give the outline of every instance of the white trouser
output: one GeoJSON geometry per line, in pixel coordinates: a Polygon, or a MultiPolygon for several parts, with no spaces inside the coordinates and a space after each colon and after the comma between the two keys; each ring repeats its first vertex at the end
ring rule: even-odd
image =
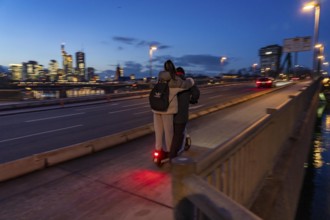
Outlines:
{"type": "Polygon", "coordinates": [[[171,142],[172,144],[173,132],[173,115],[171,114],[160,114],[154,113],[153,117],[154,121],[155,137],[155,148],[156,150],[160,150],[163,148],[164,151],[170,152],[171,142]],[[165,147],[163,144],[163,138],[165,135],[165,147]]]}

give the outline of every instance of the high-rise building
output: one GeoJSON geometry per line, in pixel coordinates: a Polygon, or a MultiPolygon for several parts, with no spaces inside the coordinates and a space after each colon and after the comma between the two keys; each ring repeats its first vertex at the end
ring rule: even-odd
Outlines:
{"type": "Polygon", "coordinates": [[[57,61],[55,60],[50,60],[49,67],[49,79],[50,81],[54,81],[58,80],[58,73],[59,65],[57,61]]]}
{"type": "Polygon", "coordinates": [[[25,79],[23,79],[22,64],[10,64],[9,67],[9,69],[11,73],[11,79],[15,81],[21,81],[25,79]]]}
{"type": "Polygon", "coordinates": [[[78,52],[76,52],[76,72],[78,75],[79,80],[82,81],[85,79],[86,64],[85,61],[85,53],[80,51],[78,52]]]}
{"type": "Polygon", "coordinates": [[[95,77],[95,69],[91,67],[88,67],[87,70],[87,80],[89,81],[93,81],[95,77]]]}
{"type": "Polygon", "coordinates": [[[279,74],[280,64],[282,53],[282,47],[278,45],[269,45],[271,46],[264,47],[259,50],[260,62],[261,75],[268,76],[275,77],[279,74]]]}
{"type": "Polygon", "coordinates": [[[121,77],[125,76],[124,75],[123,67],[122,69],[118,63],[118,65],[116,69],[115,78],[113,79],[117,80],[121,77]]]}
{"type": "Polygon", "coordinates": [[[27,80],[35,81],[39,81],[43,76],[43,66],[38,64],[36,61],[27,61],[29,62],[24,62],[22,66],[22,74],[24,79],[25,77],[25,75],[27,80]]]}
{"type": "Polygon", "coordinates": [[[63,64],[63,68],[65,77],[67,77],[73,74],[73,70],[72,55],[67,54],[67,52],[65,50],[65,45],[63,42],[61,45],[62,60],[63,64]]]}

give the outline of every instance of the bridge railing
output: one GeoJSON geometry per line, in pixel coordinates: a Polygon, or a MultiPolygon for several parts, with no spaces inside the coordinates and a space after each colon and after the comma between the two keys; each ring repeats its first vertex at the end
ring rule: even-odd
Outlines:
{"type": "Polygon", "coordinates": [[[173,175],[172,186],[175,209],[175,215],[176,219],[261,219],[249,210],[255,200],[267,177],[271,175],[275,164],[287,141],[295,137],[300,132],[302,122],[310,106],[311,100],[317,100],[319,84],[320,83],[316,82],[294,95],[287,102],[275,109],[267,109],[268,114],[243,131],[238,136],[211,150],[205,154],[194,160],[190,158],[182,157],[176,158],[173,162],[173,175]]]}

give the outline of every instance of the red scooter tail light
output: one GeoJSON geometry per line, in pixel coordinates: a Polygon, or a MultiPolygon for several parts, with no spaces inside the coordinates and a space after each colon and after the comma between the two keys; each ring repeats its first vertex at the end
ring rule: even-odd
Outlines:
{"type": "Polygon", "coordinates": [[[155,150],[153,154],[155,158],[158,158],[160,156],[160,152],[156,151],[155,150]]]}

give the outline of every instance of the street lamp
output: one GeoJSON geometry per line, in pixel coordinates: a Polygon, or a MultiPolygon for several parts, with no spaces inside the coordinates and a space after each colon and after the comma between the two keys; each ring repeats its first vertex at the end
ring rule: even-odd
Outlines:
{"type": "MultiPolygon", "coordinates": [[[[314,8],[315,10],[314,30],[314,34],[313,57],[313,71],[315,72],[317,68],[317,63],[318,61],[315,47],[318,43],[319,28],[320,14],[320,4],[319,0],[315,0],[317,1],[312,1],[305,4],[303,8],[303,10],[309,10],[314,8]]],[[[319,75],[319,72],[316,72],[317,75],[319,75]]]]}
{"type": "Polygon", "coordinates": [[[227,59],[227,57],[221,57],[220,61],[222,65],[223,65],[223,64],[227,59]]]}
{"type": "Polygon", "coordinates": [[[320,75],[321,69],[321,64],[322,64],[325,57],[324,56],[324,46],[321,44],[317,44],[314,49],[317,50],[317,73],[319,73],[320,75]]]}
{"type": "Polygon", "coordinates": [[[225,62],[227,59],[227,57],[222,57],[221,56],[220,61],[222,67],[222,71],[223,71],[223,67],[225,62]]]}
{"type": "Polygon", "coordinates": [[[155,46],[150,46],[149,49],[150,63],[150,78],[152,78],[152,57],[153,51],[157,50],[157,47],[155,46]]]}
{"type": "Polygon", "coordinates": [[[252,65],[253,69],[253,73],[255,73],[256,69],[256,68],[258,65],[259,64],[255,63],[252,65]]]}

